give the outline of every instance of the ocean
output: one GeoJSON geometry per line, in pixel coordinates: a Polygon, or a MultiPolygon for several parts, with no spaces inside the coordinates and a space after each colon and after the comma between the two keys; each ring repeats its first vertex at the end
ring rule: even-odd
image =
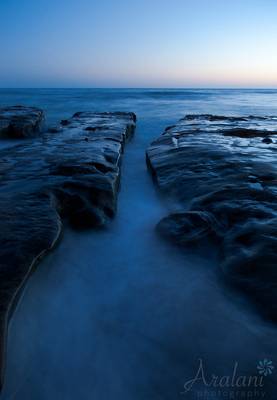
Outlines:
{"type": "Polygon", "coordinates": [[[19,104],[41,106],[46,112],[49,125],[62,118],[67,118],[77,111],[84,111],[88,110],[97,111],[112,111],[116,110],[127,111],[131,110],[137,114],[139,119],[160,119],[166,123],[187,113],[207,113],[241,115],[249,114],[262,115],[273,115],[277,113],[277,90],[266,89],[0,89],[0,105],[10,105],[19,104]]]}
{"type": "MultiPolygon", "coordinates": [[[[145,151],[148,145],[170,125],[186,114],[199,113],[223,115],[277,115],[277,90],[180,89],[0,89],[0,106],[20,104],[40,107],[46,111],[46,125],[51,126],[79,111],[134,111],[138,119],[135,137],[126,147],[123,160],[121,188],[118,201],[118,212],[114,220],[105,230],[78,232],[66,229],[61,243],[55,251],[42,261],[28,283],[23,296],[11,320],[8,339],[6,377],[1,400],[45,400],[54,399],[103,400],[211,399],[240,399],[243,391],[253,398],[254,392],[246,387],[235,396],[235,387],[204,385],[203,378],[209,383],[213,377],[233,376],[235,368],[238,376],[250,377],[256,374],[259,361],[267,359],[277,363],[277,339],[275,326],[261,318],[244,295],[224,286],[218,277],[218,258],[215,250],[184,252],[161,241],[155,233],[155,224],[168,213],[168,203],[158,193],[148,173],[145,161],[145,151]],[[201,389],[189,384],[197,375],[202,364],[201,389]]],[[[270,399],[277,385],[274,374],[269,376],[264,387],[257,389],[260,398],[270,399]]],[[[15,142],[7,141],[5,146],[12,146],[15,142]]]]}

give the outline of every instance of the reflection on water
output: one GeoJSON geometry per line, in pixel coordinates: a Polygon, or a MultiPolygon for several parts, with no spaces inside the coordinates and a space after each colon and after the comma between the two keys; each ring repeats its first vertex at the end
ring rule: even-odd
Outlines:
{"type": "MultiPolygon", "coordinates": [[[[217,275],[217,258],[215,252],[207,251],[203,254],[184,253],[159,241],[154,232],[154,226],[167,211],[167,205],[157,194],[146,169],[144,152],[149,142],[185,113],[197,113],[277,115],[277,91],[187,91],[97,90],[21,91],[1,91],[1,104],[33,104],[47,109],[48,124],[82,110],[128,110],[137,112],[139,120],[134,140],[127,146],[124,158],[117,217],[107,229],[99,232],[90,231],[81,233],[67,231],[61,244],[54,253],[42,262],[30,281],[10,325],[6,382],[1,399],[40,399],[85,399],[107,400],[114,399],[138,400],[151,399],[199,399],[195,386],[183,396],[184,384],[195,376],[201,357],[207,375],[229,375],[237,361],[240,374],[255,375],[257,362],[267,357],[277,364],[276,350],[277,340],[275,327],[260,319],[244,298],[224,287],[217,275]]],[[[273,373],[265,382],[266,399],[270,399],[276,379],[273,373]]],[[[218,393],[212,398],[223,398],[218,393]]]]}

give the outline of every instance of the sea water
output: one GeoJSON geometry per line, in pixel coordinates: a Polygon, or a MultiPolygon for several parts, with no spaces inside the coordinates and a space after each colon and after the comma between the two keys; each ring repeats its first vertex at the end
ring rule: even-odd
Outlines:
{"type": "MultiPolygon", "coordinates": [[[[161,241],[155,234],[155,224],[169,212],[169,206],[155,189],[145,163],[145,151],[150,142],[160,135],[166,127],[188,113],[210,113],[224,115],[277,115],[277,90],[231,90],[81,89],[21,89],[17,90],[0,90],[0,106],[18,104],[39,106],[46,111],[46,125],[51,126],[79,111],[134,111],[137,115],[138,121],[134,139],[126,146],[122,168],[122,178],[116,218],[106,229],[99,231],[74,232],[67,229],[59,247],[40,264],[28,283],[23,296],[11,320],[8,339],[6,377],[1,400],[47,400],[66,399],[91,400],[225,399],[258,398],[273,399],[277,371],[264,378],[263,385],[258,388],[238,386],[237,377],[246,382],[253,376],[258,376],[257,364],[267,358],[277,365],[277,338],[275,325],[262,319],[244,295],[225,286],[220,279],[220,267],[215,249],[200,251],[182,251],[161,241]]],[[[10,146],[15,142],[8,141],[3,145],[10,146]]]]}

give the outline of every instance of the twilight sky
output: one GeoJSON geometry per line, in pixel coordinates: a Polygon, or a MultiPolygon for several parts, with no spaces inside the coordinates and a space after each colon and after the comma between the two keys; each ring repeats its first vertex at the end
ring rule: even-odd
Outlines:
{"type": "Polygon", "coordinates": [[[60,0],[0,0],[0,87],[259,87],[277,87],[277,0],[60,0]]]}

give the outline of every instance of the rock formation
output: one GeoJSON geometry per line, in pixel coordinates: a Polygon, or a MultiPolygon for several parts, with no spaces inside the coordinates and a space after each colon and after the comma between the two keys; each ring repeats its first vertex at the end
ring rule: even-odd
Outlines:
{"type": "MultiPolygon", "coordinates": [[[[80,112],[62,124],[62,128],[57,129],[57,133],[45,133],[41,136],[25,143],[1,150],[0,173],[0,189],[1,193],[0,208],[1,227],[0,232],[0,368],[2,384],[4,367],[5,339],[9,317],[23,286],[34,267],[44,254],[54,247],[60,236],[62,228],[62,221],[66,221],[75,228],[102,227],[113,217],[116,211],[117,196],[120,180],[120,166],[125,142],[130,138],[134,131],[136,118],[133,113],[102,113],[80,112]]],[[[11,124],[6,113],[6,126],[12,126],[15,114],[11,113],[11,124]]],[[[24,132],[24,123],[17,122],[24,132]]]]}
{"type": "Polygon", "coordinates": [[[10,106],[12,107],[0,108],[0,137],[13,138],[28,138],[36,136],[40,133],[43,125],[44,119],[44,115],[43,111],[39,109],[34,107],[18,106],[10,106]]]}
{"type": "Polygon", "coordinates": [[[172,214],[160,221],[157,227],[159,233],[181,246],[193,246],[212,242],[218,247],[221,260],[221,268],[227,281],[231,282],[249,294],[265,315],[277,321],[277,166],[276,141],[261,139],[276,135],[276,117],[229,117],[205,115],[189,115],[181,120],[174,126],[168,128],[157,140],[152,143],[147,152],[147,163],[161,191],[174,200],[171,204],[178,202],[177,210],[172,208],[172,214]]]}

